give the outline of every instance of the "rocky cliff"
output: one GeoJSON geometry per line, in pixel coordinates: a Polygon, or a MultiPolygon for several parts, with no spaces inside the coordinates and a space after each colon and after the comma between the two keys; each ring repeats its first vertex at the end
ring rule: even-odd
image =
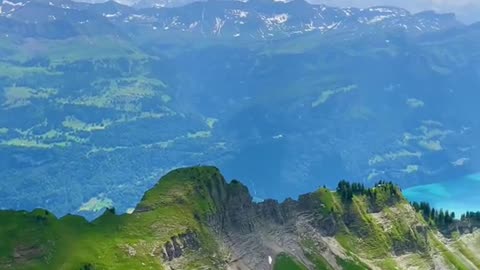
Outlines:
{"type": "Polygon", "coordinates": [[[392,184],[382,183],[368,190],[354,185],[353,192],[344,192],[341,188],[335,192],[322,188],[314,192],[300,196],[298,200],[288,199],[281,203],[270,199],[255,204],[246,187],[236,180],[227,183],[217,169],[212,167],[195,167],[172,171],[161,179],[157,185],[146,193],[132,214],[115,215],[113,211],[107,211],[95,221],[89,222],[78,216],[68,216],[58,219],[45,210],[28,212],[0,211],[0,269],[233,269],[399,269],[480,269],[480,234],[473,228],[464,234],[450,233],[446,237],[430,225],[405,201],[399,189],[392,184]]]}

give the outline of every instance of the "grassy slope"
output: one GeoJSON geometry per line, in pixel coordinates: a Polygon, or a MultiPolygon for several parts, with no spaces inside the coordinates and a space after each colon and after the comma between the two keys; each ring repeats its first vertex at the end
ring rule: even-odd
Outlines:
{"type": "Polygon", "coordinates": [[[395,248],[403,248],[407,249],[409,244],[419,247],[425,247],[426,243],[416,231],[411,229],[411,223],[407,222],[408,216],[414,214],[405,209],[409,205],[402,199],[395,203],[397,213],[392,213],[388,190],[378,189],[375,201],[371,201],[365,196],[354,196],[353,200],[348,203],[344,202],[334,193],[324,190],[319,197],[327,207],[334,210],[340,221],[340,229],[336,236],[337,240],[347,252],[351,253],[350,260],[340,260],[338,264],[347,269],[368,269],[369,267],[360,261],[367,261],[374,265],[383,269],[399,269],[393,255],[395,248]],[[383,225],[376,219],[372,215],[370,210],[373,206],[382,209],[381,213],[382,217],[388,225],[383,225]],[[348,220],[348,225],[342,222],[348,220]],[[405,218],[398,218],[399,215],[405,218]]]}
{"type": "Polygon", "coordinates": [[[473,251],[468,248],[462,241],[458,240],[454,245],[455,248],[466,258],[476,266],[474,267],[480,268],[480,257],[477,256],[479,255],[475,255],[473,251]]]}
{"type": "MultiPolygon", "coordinates": [[[[31,213],[6,211],[0,212],[0,238],[2,242],[0,246],[0,268],[25,269],[79,269],[85,265],[92,264],[98,269],[162,269],[160,257],[161,253],[154,252],[173,236],[192,230],[197,232],[202,243],[201,253],[205,252],[209,254],[215,253],[216,247],[208,233],[200,224],[194,215],[201,216],[214,210],[212,203],[208,198],[204,185],[218,175],[217,169],[208,167],[173,171],[165,176],[153,189],[146,193],[138,208],[148,211],[118,216],[108,212],[90,224],[82,218],[75,216],[67,216],[61,219],[57,219],[44,211],[35,211],[31,213]],[[25,257],[15,258],[14,253],[26,253],[25,257]],[[129,250],[135,250],[135,256],[129,255],[129,250]],[[197,178],[203,181],[193,181],[197,178]]],[[[214,264],[207,255],[197,262],[209,265],[214,264]]]]}
{"type": "Polygon", "coordinates": [[[446,264],[452,269],[480,269],[480,257],[460,240],[455,241],[453,245],[449,245],[435,236],[434,231],[421,216],[414,212],[405,200],[401,199],[393,205],[387,201],[389,196],[384,190],[378,190],[377,196],[374,202],[369,201],[365,196],[354,196],[352,203],[345,203],[334,193],[323,189],[316,193],[327,209],[332,209],[339,219],[349,217],[349,225],[340,222],[341,229],[335,238],[349,254],[350,259],[337,258],[338,264],[344,269],[368,269],[369,267],[362,262],[366,262],[382,269],[399,269],[408,265],[427,269],[433,267],[433,261],[430,252],[438,253],[446,264]],[[395,250],[408,252],[402,258],[404,265],[400,266],[395,259],[395,250]],[[382,210],[378,214],[381,220],[375,219],[369,209],[373,204],[382,210]],[[418,226],[425,228],[424,232],[417,230],[418,226]]]}
{"type": "Polygon", "coordinates": [[[307,270],[307,268],[300,263],[296,261],[296,260],[285,254],[281,254],[276,257],[273,269],[276,270],[307,270]]]}

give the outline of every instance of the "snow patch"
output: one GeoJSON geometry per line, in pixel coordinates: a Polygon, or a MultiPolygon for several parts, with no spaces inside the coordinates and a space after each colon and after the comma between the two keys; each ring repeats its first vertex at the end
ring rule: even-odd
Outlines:
{"type": "Polygon", "coordinates": [[[2,4],[4,5],[17,6],[25,6],[25,4],[21,2],[15,3],[11,2],[7,0],[3,0],[2,4]]]}
{"type": "Polygon", "coordinates": [[[102,15],[107,18],[111,18],[120,16],[122,14],[119,12],[118,12],[111,14],[103,13],[102,15]]]}
{"type": "Polygon", "coordinates": [[[306,32],[314,31],[315,30],[319,28],[315,27],[313,21],[310,21],[310,23],[304,25],[307,27],[303,30],[306,32]]]}
{"type": "Polygon", "coordinates": [[[151,17],[148,17],[144,15],[138,14],[133,14],[129,16],[125,19],[125,22],[134,21],[152,21],[151,17]]]}
{"type": "Polygon", "coordinates": [[[380,16],[375,16],[375,17],[371,19],[366,22],[368,24],[373,24],[378,23],[384,21],[384,20],[392,17],[392,15],[378,15],[380,16]]]}
{"type": "Polygon", "coordinates": [[[383,13],[394,13],[394,11],[390,9],[386,8],[376,7],[378,8],[371,8],[368,10],[372,12],[375,11],[383,13]]]}
{"type": "Polygon", "coordinates": [[[277,24],[282,24],[288,21],[289,15],[285,13],[281,13],[283,14],[277,14],[271,17],[264,17],[262,18],[268,26],[271,26],[277,24]]]}
{"type": "Polygon", "coordinates": [[[200,22],[196,21],[194,22],[189,25],[189,29],[194,29],[199,23],[200,22]]]}
{"type": "Polygon", "coordinates": [[[215,20],[215,24],[213,32],[214,34],[219,35],[225,23],[225,20],[223,20],[220,18],[216,17],[215,20]]]}
{"type": "Polygon", "coordinates": [[[331,29],[332,29],[336,28],[339,24],[340,23],[335,23],[335,22],[329,25],[326,25],[326,28],[330,30],[331,29]]]}
{"type": "Polygon", "coordinates": [[[238,18],[246,18],[248,16],[249,12],[241,10],[235,9],[236,10],[232,10],[231,13],[234,16],[238,18]]]}
{"type": "Polygon", "coordinates": [[[352,14],[350,10],[344,9],[342,10],[347,17],[350,17],[352,14]]]}

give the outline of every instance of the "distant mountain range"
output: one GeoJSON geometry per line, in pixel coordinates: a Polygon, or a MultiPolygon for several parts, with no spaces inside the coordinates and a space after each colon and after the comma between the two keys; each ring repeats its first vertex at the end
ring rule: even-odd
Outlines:
{"type": "Polygon", "coordinates": [[[3,0],[0,6],[0,28],[4,34],[22,34],[32,36],[61,37],[73,36],[79,33],[125,32],[130,33],[132,29],[170,33],[180,32],[210,37],[249,39],[274,39],[316,33],[320,34],[345,31],[358,33],[391,30],[414,34],[439,31],[462,26],[453,14],[438,14],[431,11],[413,14],[403,9],[391,7],[375,7],[363,9],[355,8],[340,8],[310,4],[302,0],[296,0],[289,2],[277,2],[265,0],[254,0],[246,2],[234,1],[218,1],[196,2],[181,7],[163,8],[170,5],[166,2],[143,0],[131,7],[111,1],[97,4],[82,3],[69,1],[23,0],[3,0]]]}

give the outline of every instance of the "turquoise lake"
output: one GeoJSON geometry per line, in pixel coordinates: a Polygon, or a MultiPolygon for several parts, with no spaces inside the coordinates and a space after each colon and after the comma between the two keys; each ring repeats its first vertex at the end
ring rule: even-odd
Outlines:
{"type": "Polygon", "coordinates": [[[443,209],[456,212],[457,217],[468,211],[480,211],[480,173],[476,174],[468,175],[459,179],[425,185],[416,186],[403,190],[405,197],[410,201],[415,201],[419,202],[422,201],[430,203],[431,206],[437,209],[443,209]]]}

